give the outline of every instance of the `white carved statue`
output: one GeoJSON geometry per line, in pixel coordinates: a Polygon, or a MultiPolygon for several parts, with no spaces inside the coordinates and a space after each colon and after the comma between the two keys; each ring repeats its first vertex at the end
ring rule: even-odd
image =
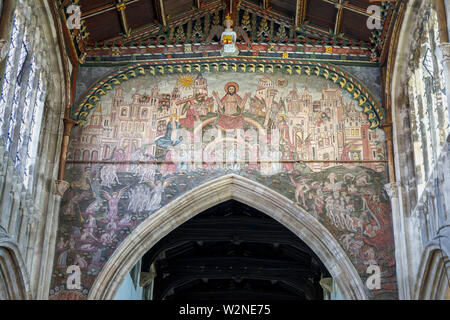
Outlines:
{"type": "Polygon", "coordinates": [[[223,47],[221,50],[222,55],[228,56],[230,55],[234,56],[239,54],[239,50],[236,46],[237,36],[236,32],[231,27],[233,22],[228,14],[225,19],[225,30],[222,34],[221,39],[221,45],[222,43],[223,47]]]}

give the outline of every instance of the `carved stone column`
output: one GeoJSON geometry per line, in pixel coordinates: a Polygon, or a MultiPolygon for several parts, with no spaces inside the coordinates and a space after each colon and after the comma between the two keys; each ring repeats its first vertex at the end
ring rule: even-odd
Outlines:
{"type": "Polygon", "coordinates": [[[411,275],[408,263],[408,237],[406,233],[408,229],[408,219],[401,210],[405,208],[401,205],[399,195],[402,193],[404,198],[405,190],[398,182],[392,182],[385,185],[384,189],[391,201],[392,218],[394,233],[395,248],[396,268],[398,288],[401,299],[410,299],[411,275]]]}
{"type": "Polygon", "coordinates": [[[450,123],[450,99],[448,99],[450,95],[450,43],[446,42],[447,43],[441,43],[438,47],[437,54],[439,59],[442,64],[443,68],[443,77],[445,80],[446,89],[447,97],[447,108],[449,121],[450,123]]]}
{"type": "Polygon", "coordinates": [[[72,127],[77,124],[74,120],[65,117],[64,122],[64,131],[62,144],[60,160],[58,178],[56,182],[56,186],[57,194],[63,196],[65,192],[70,187],[69,183],[63,180],[64,178],[65,169],[68,149],[72,127]]]}
{"type": "Polygon", "coordinates": [[[390,183],[385,185],[384,188],[386,192],[391,200],[394,198],[398,198],[398,186],[397,182],[392,182],[390,183]]]}

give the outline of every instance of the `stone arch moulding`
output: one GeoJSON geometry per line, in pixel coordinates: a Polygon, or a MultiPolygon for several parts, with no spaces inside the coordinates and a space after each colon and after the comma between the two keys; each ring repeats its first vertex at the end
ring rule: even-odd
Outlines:
{"type": "Polygon", "coordinates": [[[101,271],[90,291],[88,299],[93,300],[113,299],[117,291],[127,274],[141,257],[164,237],[190,219],[204,211],[216,205],[231,199],[238,201],[257,209],[278,221],[299,237],[314,251],[324,264],[336,282],[345,299],[368,299],[365,286],[349,258],[333,236],[314,218],[283,196],[255,182],[237,175],[231,174],[219,178],[196,188],[167,205],[153,216],[145,221],[130,234],[115,251],[101,271]]]}
{"type": "Polygon", "coordinates": [[[447,277],[450,271],[450,258],[446,251],[441,250],[440,244],[436,241],[428,245],[424,250],[421,260],[417,276],[414,293],[414,300],[442,300],[446,298],[450,291],[450,285],[449,280],[447,277]]]}
{"type": "Polygon", "coordinates": [[[32,298],[30,291],[29,279],[25,264],[22,258],[19,248],[16,243],[0,230],[0,290],[5,291],[0,293],[0,300],[6,299],[7,300],[31,300],[32,298]]]}
{"type": "Polygon", "coordinates": [[[107,92],[125,81],[144,75],[159,75],[179,73],[210,72],[232,72],[271,73],[279,71],[292,75],[304,75],[320,77],[332,82],[349,92],[362,109],[371,125],[371,129],[379,128],[385,118],[385,110],[366,86],[354,76],[333,65],[321,62],[305,60],[290,59],[247,58],[226,57],[222,58],[211,58],[156,60],[148,61],[124,67],[111,73],[91,86],[72,109],[70,114],[71,118],[81,124],[85,124],[89,114],[95,110],[98,103],[107,92]]]}

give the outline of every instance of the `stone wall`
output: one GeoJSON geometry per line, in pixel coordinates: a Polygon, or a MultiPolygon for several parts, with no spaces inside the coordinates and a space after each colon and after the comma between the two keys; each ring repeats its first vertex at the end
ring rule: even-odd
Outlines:
{"type": "MultiPolygon", "coordinates": [[[[410,64],[412,53],[416,51],[417,46],[420,42],[418,29],[422,26],[427,10],[432,7],[432,1],[408,1],[405,16],[398,41],[391,92],[392,96],[392,114],[394,129],[394,150],[397,182],[385,186],[391,197],[395,235],[398,279],[400,299],[444,299],[449,281],[449,266],[448,261],[450,246],[449,235],[450,189],[449,166],[449,137],[443,146],[439,158],[435,161],[423,192],[419,194],[414,159],[413,155],[415,151],[413,145],[410,112],[410,108],[407,83],[411,74],[410,64]]],[[[443,77],[446,82],[446,91],[448,97],[450,78],[449,43],[440,43],[438,53],[438,59],[443,67],[443,77]]],[[[446,116],[450,117],[450,105],[446,104],[448,112],[446,116]]],[[[446,22],[439,20],[441,24],[446,22]]]]}
{"type": "Polygon", "coordinates": [[[31,189],[24,188],[23,177],[16,170],[13,158],[5,148],[4,143],[6,136],[5,127],[1,132],[0,155],[0,231],[2,239],[0,247],[5,243],[9,243],[11,247],[17,248],[13,251],[17,269],[15,273],[24,279],[16,279],[18,288],[22,282],[27,284],[23,287],[25,292],[9,298],[20,299],[45,299],[48,294],[48,281],[46,277],[48,264],[53,258],[54,243],[52,238],[57,222],[57,215],[53,214],[58,211],[60,199],[55,192],[55,185],[60,149],[58,141],[61,141],[62,119],[67,93],[65,87],[63,61],[61,61],[60,50],[50,9],[46,1],[24,1],[18,1],[14,13],[23,17],[26,27],[32,30],[34,36],[30,46],[34,46],[36,62],[40,67],[46,80],[47,95],[44,110],[44,116],[39,137],[32,137],[40,140],[37,160],[34,166],[34,183],[31,189]]]}

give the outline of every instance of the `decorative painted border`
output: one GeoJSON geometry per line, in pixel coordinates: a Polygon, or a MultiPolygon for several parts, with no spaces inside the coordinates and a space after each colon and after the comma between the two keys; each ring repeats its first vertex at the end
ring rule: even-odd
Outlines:
{"type": "Polygon", "coordinates": [[[155,75],[201,72],[205,71],[216,72],[224,71],[262,73],[271,73],[278,71],[288,74],[307,75],[321,77],[333,82],[349,92],[363,110],[371,124],[371,129],[377,129],[385,118],[385,111],[368,88],[357,79],[348,73],[335,66],[321,62],[304,60],[288,59],[249,58],[233,57],[215,58],[178,59],[162,60],[153,60],[127,66],[111,73],[91,87],[71,110],[71,117],[81,125],[85,124],[90,113],[94,111],[102,96],[106,95],[107,91],[112,90],[115,86],[133,78],[148,74],[155,75]]]}

